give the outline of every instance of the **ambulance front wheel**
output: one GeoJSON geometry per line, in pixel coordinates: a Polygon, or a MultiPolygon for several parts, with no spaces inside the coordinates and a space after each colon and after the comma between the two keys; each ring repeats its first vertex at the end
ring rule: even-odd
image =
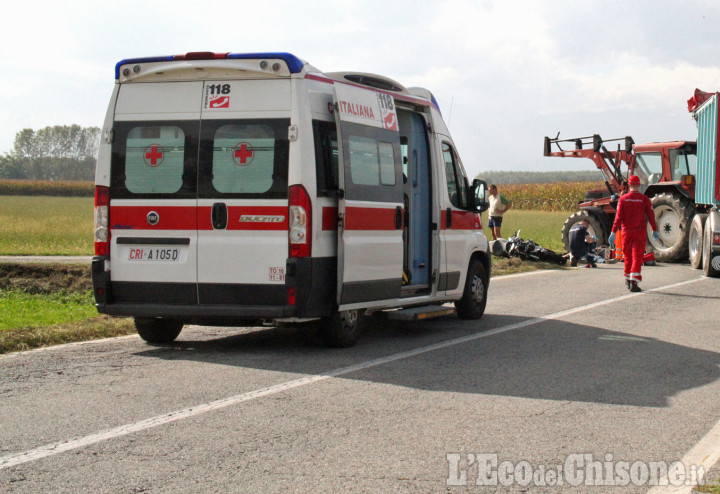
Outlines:
{"type": "Polygon", "coordinates": [[[155,318],[141,318],[135,317],[134,320],[136,329],[140,337],[148,343],[169,343],[175,340],[182,330],[183,326],[183,322],[175,319],[155,318]]]}
{"type": "Polygon", "coordinates": [[[357,343],[362,330],[361,320],[363,311],[357,310],[336,311],[331,317],[322,318],[320,323],[321,337],[328,346],[336,348],[345,348],[353,346],[357,343]]]}
{"type": "Polygon", "coordinates": [[[469,265],[466,281],[462,298],[454,303],[458,314],[461,319],[478,319],[482,317],[484,313],[487,301],[488,279],[483,263],[476,259],[472,259],[469,265]]]}

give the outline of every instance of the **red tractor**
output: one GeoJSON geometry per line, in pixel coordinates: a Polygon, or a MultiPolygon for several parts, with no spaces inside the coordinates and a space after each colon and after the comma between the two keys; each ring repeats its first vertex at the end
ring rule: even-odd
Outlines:
{"type": "Polygon", "coordinates": [[[619,196],[627,190],[627,178],[633,174],[638,175],[643,185],[641,191],[651,199],[658,224],[659,240],[654,240],[648,231],[648,249],[655,252],[656,260],[664,262],[682,262],[688,258],[688,237],[692,220],[695,213],[695,178],[697,166],[696,141],[678,141],[657,143],[635,144],[631,137],[606,140],[597,135],[572,139],[544,138],[544,156],[583,158],[590,158],[602,173],[606,189],[586,191],[585,199],[578,204],[579,211],[575,212],[565,221],[562,231],[564,247],[569,251],[569,232],[573,225],[584,219],[588,219],[590,233],[597,236],[599,245],[606,244],[615,215],[619,196]],[[615,151],[607,150],[605,143],[621,141],[615,151]],[[567,143],[575,149],[562,149],[567,143]]]}

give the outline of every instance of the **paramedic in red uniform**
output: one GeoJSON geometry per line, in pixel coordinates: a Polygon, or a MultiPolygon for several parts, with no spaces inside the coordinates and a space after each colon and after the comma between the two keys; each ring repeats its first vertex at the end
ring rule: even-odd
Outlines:
{"type": "Polygon", "coordinates": [[[641,270],[646,243],[646,226],[649,221],[653,231],[653,238],[658,239],[657,226],[650,199],[639,191],[641,184],[638,176],[633,175],[628,178],[628,183],[630,191],[620,197],[611,235],[608,240],[610,244],[614,246],[615,232],[622,228],[622,247],[625,258],[624,273],[627,287],[633,292],[641,291],[638,284],[642,279],[641,270]]]}

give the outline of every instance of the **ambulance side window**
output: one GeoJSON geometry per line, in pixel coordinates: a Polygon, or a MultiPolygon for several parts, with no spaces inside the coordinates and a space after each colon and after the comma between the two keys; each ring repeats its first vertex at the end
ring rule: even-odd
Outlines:
{"type": "Polygon", "coordinates": [[[453,205],[459,208],[467,208],[467,198],[464,175],[451,145],[445,142],[442,147],[446,174],[447,184],[450,201],[453,205]]]}
{"type": "Polygon", "coordinates": [[[338,188],[338,147],[336,126],[334,122],[316,121],[313,122],[316,163],[316,174],[318,193],[320,195],[330,195],[335,196],[338,188]]]}
{"type": "Polygon", "coordinates": [[[371,186],[388,185],[395,185],[395,159],[393,145],[388,142],[379,141],[369,137],[350,135],[348,139],[349,147],[351,180],[354,185],[367,185],[371,186]]]}

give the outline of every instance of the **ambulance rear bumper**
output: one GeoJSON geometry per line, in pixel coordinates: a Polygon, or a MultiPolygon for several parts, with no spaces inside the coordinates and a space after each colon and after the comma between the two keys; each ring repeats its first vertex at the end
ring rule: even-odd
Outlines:
{"type": "Polygon", "coordinates": [[[292,317],[297,313],[297,308],[293,306],[252,306],[204,305],[200,306],[196,305],[186,306],[165,304],[130,304],[117,303],[105,305],[96,304],[98,311],[105,314],[116,316],[157,317],[168,317],[188,319],[201,318],[226,318],[254,320],[259,319],[274,319],[292,317]]]}

